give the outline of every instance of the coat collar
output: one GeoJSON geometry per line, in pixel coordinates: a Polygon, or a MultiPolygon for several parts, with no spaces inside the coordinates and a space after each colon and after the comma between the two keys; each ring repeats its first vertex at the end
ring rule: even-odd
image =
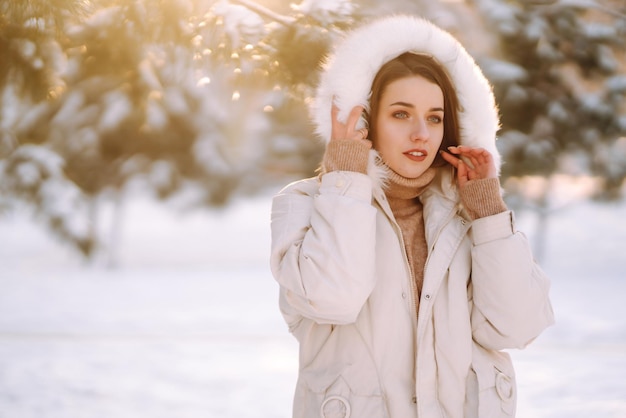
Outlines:
{"type": "MultiPolygon", "coordinates": [[[[463,215],[463,210],[460,204],[456,181],[452,167],[445,167],[439,169],[436,176],[428,187],[419,197],[424,207],[424,216],[426,228],[426,238],[429,248],[434,243],[439,232],[448,220],[457,213],[463,215]]],[[[388,179],[388,168],[383,164],[380,156],[377,151],[370,149],[367,174],[372,181],[372,195],[390,219],[394,218],[385,195],[385,189],[388,179]]]]}

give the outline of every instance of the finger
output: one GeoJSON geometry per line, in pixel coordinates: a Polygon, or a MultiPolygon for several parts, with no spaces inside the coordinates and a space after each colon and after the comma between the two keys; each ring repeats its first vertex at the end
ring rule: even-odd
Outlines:
{"type": "Polygon", "coordinates": [[[458,146],[449,146],[447,149],[450,153],[455,154],[457,155],[461,153],[460,147],[458,146]]]}
{"type": "Polygon", "coordinates": [[[491,153],[483,148],[467,148],[463,147],[463,152],[472,158],[476,160],[476,162],[483,164],[491,160],[491,153]]]}
{"type": "Polygon", "coordinates": [[[351,110],[346,123],[347,129],[349,134],[353,133],[356,129],[356,126],[361,116],[364,109],[362,106],[356,106],[351,110]]]}
{"type": "Polygon", "coordinates": [[[471,160],[470,161],[471,148],[469,148],[465,146],[459,146],[452,146],[448,147],[449,152],[453,153],[461,159],[472,168],[474,167],[471,160]]]}
{"type": "Polygon", "coordinates": [[[347,129],[345,124],[339,122],[337,118],[339,111],[338,107],[333,103],[331,109],[331,139],[339,139],[346,138],[347,129]]]}
{"type": "Polygon", "coordinates": [[[483,148],[466,146],[467,145],[459,145],[457,146],[452,146],[448,147],[448,150],[453,153],[458,154],[477,156],[487,153],[488,155],[488,151],[483,148]]]}
{"type": "Polygon", "coordinates": [[[441,149],[440,154],[444,160],[456,168],[458,165],[460,160],[449,153],[442,150],[441,149]]]}
{"type": "Polygon", "coordinates": [[[347,139],[359,140],[363,139],[367,139],[368,133],[367,129],[363,128],[351,132],[353,133],[346,136],[347,139]]]}
{"type": "Polygon", "coordinates": [[[336,106],[333,101],[331,109],[331,117],[333,122],[335,122],[337,121],[337,117],[339,110],[337,106],[336,106]]]}
{"type": "Polygon", "coordinates": [[[471,163],[472,168],[476,168],[480,166],[481,164],[477,158],[474,156],[472,155],[468,158],[471,163]]]}
{"type": "Polygon", "coordinates": [[[481,160],[482,164],[493,164],[493,157],[491,153],[486,150],[483,150],[483,151],[480,155],[481,160]]]}
{"type": "Polygon", "coordinates": [[[448,150],[456,155],[471,169],[475,169],[479,165],[475,157],[476,152],[478,149],[460,145],[458,146],[454,146],[448,147],[448,150]]]}
{"type": "Polygon", "coordinates": [[[459,187],[463,187],[469,180],[469,175],[471,171],[468,169],[467,165],[461,158],[457,158],[450,154],[442,150],[440,153],[444,159],[446,161],[457,169],[457,180],[459,184],[459,187]]]}
{"type": "Polygon", "coordinates": [[[472,150],[470,154],[470,158],[476,170],[474,178],[486,178],[497,177],[497,172],[493,158],[492,154],[485,149],[481,148],[477,148],[472,150]]]}
{"type": "Polygon", "coordinates": [[[460,187],[464,187],[467,182],[469,181],[469,176],[468,178],[469,171],[465,163],[461,160],[459,160],[459,164],[457,166],[457,179],[460,187]]]}

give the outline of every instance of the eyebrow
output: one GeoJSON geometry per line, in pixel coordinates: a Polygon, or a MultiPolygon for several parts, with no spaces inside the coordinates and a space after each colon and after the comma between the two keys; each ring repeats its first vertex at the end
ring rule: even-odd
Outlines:
{"type": "MultiPolygon", "coordinates": [[[[400,102],[395,102],[389,105],[389,107],[396,106],[402,106],[410,108],[414,108],[415,107],[413,104],[405,102],[399,101],[400,102]]],[[[444,109],[439,107],[435,107],[437,108],[432,108],[428,111],[439,111],[444,112],[444,109]]]]}

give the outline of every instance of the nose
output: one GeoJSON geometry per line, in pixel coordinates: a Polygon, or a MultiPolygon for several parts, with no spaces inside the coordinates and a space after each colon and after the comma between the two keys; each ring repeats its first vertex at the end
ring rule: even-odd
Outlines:
{"type": "Polygon", "coordinates": [[[430,133],[426,122],[420,119],[412,126],[411,137],[411,141],[427,141],[430,137],[430,133]]]}

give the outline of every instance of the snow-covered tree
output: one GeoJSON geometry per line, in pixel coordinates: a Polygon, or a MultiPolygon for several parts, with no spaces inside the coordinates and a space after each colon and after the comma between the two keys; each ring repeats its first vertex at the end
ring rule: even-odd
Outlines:
{"type": "MultiPolygon", "coordinates": [[[[0,207],[3,211],[24,207],[17,202],[25,203],[39,220],[63,240],[71,243],[86,255],[92,250],[93,244],[84,212],[85,202],[78,187],[67,178],[63,170],[64,162],[62,156],[40,141],[19,137],[14,129],[17,125],[36,120],[36,115],[46,111],[37,104],[43,101],[58,98],[66,85],[60,75],[65,62],[62,46],[64,39],[63,31],[66,24],[78,20],[88,12],[88,2],[79,0],[14,2],[9,0],[1,0],[0,5],[0,207]]],[[[39,130],[44,131],[47,126],[38,126],[39,130]]]]}
{"type": "MultiPolygon", "coordinates": [[[[29,64],[53,80],[37,91],[28,80],[5,77],[2,89],[2,155],[0,160],[3,206],[12,206],[13,201],[27,202],[53,232],[90,256],[100,245],[96,231],[98,197],[105,193],[119,195],[131,179],[142,178],[163,198],[193,188],[195,199],[188,204],[199,206],[225,205],[234,194],[250,193],[287,174],[298,176],[312,173],[319,160],[319,144],[310,140],[305,101],[330,33],[319,21],[308,22],[304,12],[317,12],[314,6],[292,12],[294,16],[281,16],[251,3],[199,2],[188,0],[93,0],[89,14],[78,16],[67,11],[42,18],[45,22],[63,21],[62,31],[50,32],[45,41],[56,44],[54,60],[38,60],[38,49],[10,33],[0,39],[29,60],[29,64]],[[298,57],[312,57],[306,66],[291,56],[310,36],[311,51],[298,57]],[[51,205],[55,195],[48,190],[55,190],[59,200],[68,195],[81,204],[51,205]],[[86,219],[87,228],[73,227],[69,219],[86,219]],[[24,93],[26,87],[45,94],[24,93]]],[[[20,8],[1,6],[2,18],[16,27],[29,27],[31,18],[21,18],[27,10],[50,11],[35,1],[20,8]]],[[[337,15],[327,7],[321,16],[339,24],[345,13],[337,15]]],[[[22,73],[12,70],[19,62],[0,74],[22,73]]]]}
{"type": "Polygon", "coordinates": [[[504,162],[502,171],[508,193],[507,198],[510,204],[533,211],[536,215],[535,242],[534,246],[538,259],[543,256],[550,217],[571,202],[558,198],[557,175],[598,177],[601,181],[594,192],[594,198],[613,199],[623,196],[626,166],[626,8],[623,2],[602,2],[591,0],[473,0],[487,27],[496,35],[496,47],[480,63],[494,86],[502,117],[502,127],[498,143],[504,162]]]}
{"type": "Polygon", "coordinates": [[[63,41],[63,31],[68,23],[78,20],[89,11],[89,2],[82,0],[51,1],[39,0],[22,1],[0,0],[0,49],[2,56],[0,63],[0,85],[2,89],[10,85],[18,89],[21,95],[36,100],[57,94],[62,84],[59,75],[64,59],[60,45],[63,41]]]}
{"type": "Polygon", "coordinates": [[[599,2],[592,0],[535,0],[531,1],[473,0],[488,26],[495,32],[498,42],[494,57],[480,61],[489,79],[494,83],[502,117],[502,130],[499,145],[504,156],[503,176],[508,177],[526,175],[550,176],[556,173],[599,175],[604,181],[598,196],[607,198],[620,196],[626,176],[626,151],[624,141],[626,130],[626,9],[623,2],[599,2]]]}

